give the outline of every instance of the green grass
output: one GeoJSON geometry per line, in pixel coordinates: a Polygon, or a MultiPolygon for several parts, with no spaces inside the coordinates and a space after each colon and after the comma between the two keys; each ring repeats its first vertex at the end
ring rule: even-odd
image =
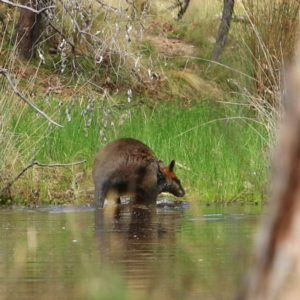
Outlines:
{"type": "Polygon", "coordinates": [[[266,157],[263,157],[266,134],[263,127],[245,113],[242,108],[235,106],[230,110],[226,105],[208,101],[204,101],[194,105],[191,109],[177,105],[165,105],[148,115],[143,109],[133,113],[132,121],[124,124],[120,130],[119,136],[133,136],[145,142],[155,151],[156,155],[167,163],[173,158],[190,170],[178,169],[178,175],[189,192],[187,197],[191,196],[196,200],[201,200],[206,202],[217,201],[230,201],[237,198],[254,200],[254,194],[261,199],[266,181],[266,157]]]}
{"type": "MultiPolygon", "coordinates": [[[[230,105],[213,101],[204,100],[196,103],[190,108],[179,103],[159,104],[151,108],[145,105],[124,108],[111,106],[107,118],[103,114],[103,101],[94,101],[95,108],[93,113],[88,113],[82,118],[82,112],[86,109],[86,104],[76,102],[71,111],[72,121],[67,121],[65,109],[71,107],[71,103],[65,103],[60,112],[56,112],[52,117],[65,127],[62,129],[48,125],[42,117],[34,117],[35,113],[31,109],[26,108],[21,118],[15,118],[12,125],[16,134],[25,136],[18,145],[20,153],[29,160],[33,153],[33,148],[37,149],[37,160],[42,163],[51,163],[55,162],[66,163],[86,159],[87,163],[82,168],[89,172],[95,154],[106,142],[101,139],[99,132],[104,129],[103,118],[108,123],[105,132],[107,142],[120,137],[134,137],[146,143],[155,153],[157,157],[167,163],[174,159],[184,168],[177,167],[177,173],[187,191],[186,199],[208,202],[241,200],[254,202],[263,199],[267,180],[267,159],[264,149],[267,143],[267,133],[263,124],[258,123],[255,114],[248,108],[235,104],[230,105]],[[88,119],[92,119],[91,125],[85,128],[85,124],[88,119]]],[[[64,169],[60,172],[66,172],[61,188],[69,185],[73,173],[64,169]]],[[[92,180],[88,179],[88,185],[92,186],[92,180]]]]}

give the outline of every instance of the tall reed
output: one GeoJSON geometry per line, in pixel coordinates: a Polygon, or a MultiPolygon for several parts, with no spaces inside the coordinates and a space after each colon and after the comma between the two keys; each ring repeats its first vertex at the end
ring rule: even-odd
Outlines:
{"type": "Polygon", "coordinates": [[[255,0],[243,0],[244,11],[249,21],[244,27],[245,33],[245,39],[249,46],[252,68],[252,75],[254,79],[256,92],[262,101],[267,101],[273,107],[277,109],[281,109],[278,95],[280,83],[280,72],[284,67],[284,61],[293,59],[294,49],[298,28],[300,3],[296,0],[265,0],[261,1],[255,0]]]}

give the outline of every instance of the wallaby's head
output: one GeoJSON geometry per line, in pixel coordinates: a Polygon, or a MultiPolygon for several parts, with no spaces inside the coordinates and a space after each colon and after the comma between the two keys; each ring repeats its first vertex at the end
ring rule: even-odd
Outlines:
{"type": "Polygon", "coordinates": [[[164,192],[168,192],[172,193],[175,197],[180,197],[184,196],[185,192],[182,186],[180,181],[177,177],[174,171],[175,161],[176,160],[172,160],[169,166],[165,166],[165,164],[161,161],[158,162],[159,172],[158,181],[159,189],[159,193],[164,192]]]}

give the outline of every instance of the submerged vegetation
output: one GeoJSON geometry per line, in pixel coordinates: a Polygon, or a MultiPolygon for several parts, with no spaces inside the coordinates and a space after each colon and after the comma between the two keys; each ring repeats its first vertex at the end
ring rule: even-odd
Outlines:
{"type": "Polygon", "coordinates": [[[205,202],[234,201],[260,202],[265,199],[268,179],[269,154],[274,143],[278,121],[281,115],[282,108],[279,98],[279,71],[285,59],[292,59],[299,6],[298,1],[260,1],[246,0],[236,4],[235,12],[237,16],[243,16],[243,22],[232,23],[225,51],[219,63],[213,63],[209,60],[218,28],[219,19],[215,17],[222,7],[222,1],[201,1],[201,10],[197,1],[192,2],[183,19],[175,22],[169,10],[158,8],[155,2],[145,1],[148,6],[141,6],[139,2],[129,9],[117,1],[102,6],[94,0],[78,2],[78,6],[72,6],[72,1],[67,1],[55,8],[51,22],[63,35],[46,27],[35,58],[30,62],[23,61],[14,53],[13,32],[20,9],[3,6],[6,18],[3,23],[0,43],[1,65],[9,71],[17,88],[38,107],[65,128],[56,127],[23,103],[12,91],[5,78],[1,78],[0,127],[0,191],[34,160],[42,164],[69,163],[86,160],[84,164],[61,167],[42,168],[35,166],[27,170],[10,188],[8,193],[1,195],[1,201],[54,203],[92,201],[91,165],[95,154],[102,145],[118,137],[134,137],[146,143],[159,158],[167,162],[174,158],[178,163],[177,172],[187,191],[186,199],[205,202]],[[279,45],[277,32],[281,32],[279,45]],[[265,26],[272,19],[272,26],[265,26]],[[112,7],[117,7],[119,16],[112,7]]]}

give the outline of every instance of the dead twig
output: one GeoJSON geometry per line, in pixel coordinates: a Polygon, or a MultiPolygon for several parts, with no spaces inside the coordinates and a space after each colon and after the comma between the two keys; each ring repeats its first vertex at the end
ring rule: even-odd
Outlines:
{"type": "Polygon", "coordinates": [[[176,161],[176,165],[180,168],[184,170],[191,171],[191,169],[187,167],[186,166],[181,164],[176,161]]]}
{"type": "Polygon", "coordinates": [[[71,46],[72,50],[71,49],[73,56],[74,54],[75,59],[76,58],[75,47],[75,45],[70,41],[69,40],[63,32],[62,32],[58,29],[50,22],[49,21],[49,26],[53,29],[64,39],[65,39],[66,42],[71,46]]]}
{"type": "Polygon", "coordinates": [[[11,2],[12,1],[4,0],[0,0],[0,2],[10,5],[12,5],[12,6],[24,9],[26,9],[33,12],[37,14],[40,14],[49,9],[55,8],[56,6],[54,5],[42,8],[43,9],[37,10],[27,6],[11,2]]]}
{"type": "Polygon", "coordinates": [[[179,7],[179,12],[178,10],[177,18],[178,20],[182,18],[188,7],[190,2],[190,0],[185,0],[181,1],[177,0],[178,1],[171,6],[165,9],[168,11],[173,10],[178,7],[179,7]]]}
{"type": "Polygon", "coordinates": [[[71,46],[71,50],[73,55],[73,66],[75,70],[77,65],[78,66],[77,60],[76,58],[75,45],[67,38],[65,34],[58,29],[50,22],[49,21],[49,26],[59,34],[66,42],[68,44],[71,46]]]}
{"type": "Polygon", "coordinates": [[[80,164],[86,162],[86,160],[84,160],[77,162],[65,164],[58,164],[60,163],[54,164],[42,164],[40,163],[34,158],[31,163],[24,168],[12,181],[8,182],[4,188],[0,191],[0,197],[8,192],[10,188],[26,171],[35,165],[41,167],[61,167],[72,166],[80,164]]]}
{"type": "Polygon", "coordinates": [[[25,97],[22,93],[18,91],[18,90],[14,85],[7,71],[7,69],[1,68],[0,69],[0,74],[4,75],[15,93],[25,102],[40,114],[44,116],[48,121],[57,126],[63,128],[63,126],[59,124],[54,121],[45,113],[38,108],[28,100],[25,97]]]}
{"type": "Polygon", "coordinates": [[[100,5],[108,8],[114,11],[117,11],[118,9],[118,8],[111,6],[107,4],[103,3],[104,2],[100,0],[96,0],[96,2],[99,2],[97,3],[102,4],[100,5]]]}

